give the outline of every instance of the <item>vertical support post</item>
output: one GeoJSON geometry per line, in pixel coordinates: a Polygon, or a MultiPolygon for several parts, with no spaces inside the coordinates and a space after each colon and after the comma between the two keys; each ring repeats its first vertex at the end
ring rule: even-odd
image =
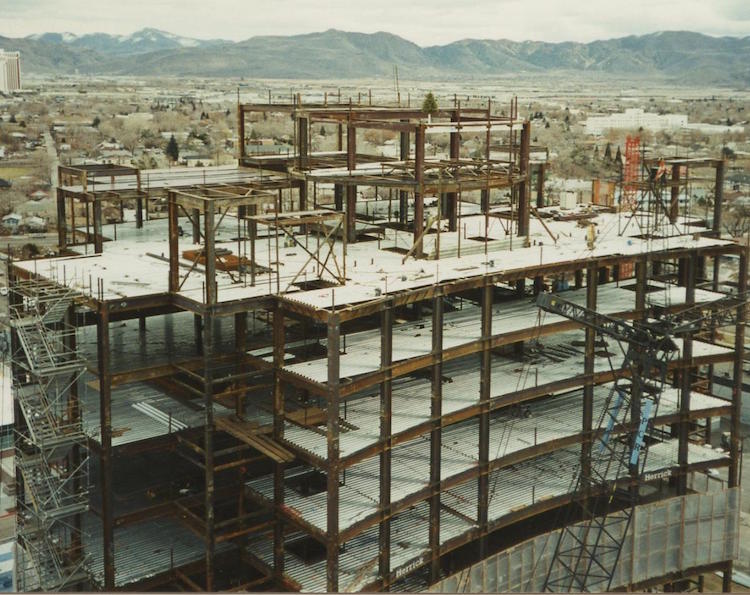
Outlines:
{"type": "Polygon", "coordinates": [[[237,111],[238,117],[238,165],[242,166],[242,162],[245,157],[245,113],[243,107],[239,102],[239,97],[238,99],[238,107],[237,111]]]}
{"type": "MultiPolygon", "coordinates": [[[[460,157],[460,131],[458,130],[460,118],[459,110],[454,110],[452,113],[451,123],[458,128],[450,133],[449,155],[450,161],[457,161],[460,157]]],[[[456,231],[458,224],[458,194],[456,191],[447,193],[446,206],[446,211],[449,227],[449,231],[456,231]]]]}
{"type": "Polygon", "coordinates": [[[528,120],[523,122],[520,144],[520,156],[519,169],[522,180],[518,188],[519,193],[518,212],[518,236],[528,236],[529,232],[530,218],[530,179],[531,175],[529,165],[531,125],[528,120]]]}
{"type": "MultiPolygon", "coordinates": [[[[678,452],[678,463],[680,470],[677,482],[677,495],[683,495],[687,494],[687,476],[688,454],[690,422],[690,407],[692,383],[693,353],[693,338],[691,333],[687,333],[683,337],[682,362],[680,384],[680,412],[678,452]]],[[[686,295],[685,306],[689,308],[695,304],[695,254],[684,260],[686,295]]]]}
{"type": "Polygon", "coordinates": [[[544,201],[544,190],[546,171],[546,163],[539,163],[537,167],[536,190],[536,207],[541,208],[545,206],[544,201]]]}
{"type": "Polygon", "coordinates": [[[175,193],[169,190],[168,195],[168,228],[169,250],[169,273],[168,288],[170,292],[175,292],[179,291],[179,251],[178,228],[178,210],[175,193]]]}
{"type": "Polygon", "coordinates": [[[724,178],[725,168],[725,160],[716,161],[715,170],[714,205],[713,214],[712,231],[719,237],[721,230],[721,224],[723,201],[724,178]]]}
{"type": "Polygon", "coordinates": [[[200,223],[201,211],[196,208],[192,210],[192,240],[194,244],[200,244],[200,223]]]}
{"type": "Polygon", "coordinates": [[[100,408],[101,448],[100,457],[101,493],[101,504],[103,540],[104,590],[112,592],[115,587],[114,545],[113,484],[111,380],[110,361],[109,310],[106,302],[101,304],[97,318],[97,350],[100,408]]]}
{"type": "MultiPolygon", "coordinates": [[[[285,332],[284,313],[282,307],[278,307],[274,310],[273,321],[273,355],[274,377],[273,412],[274,413],[273,430],[274,440],[283,439],[285,407],[281,371],[284,364],[285,332]]],[[[285,465],[281,463],[274,463],[274,531],[273,535],[274,561],[274,575],[279,585],[284,571],[284,518],[283,513],[284,501],[284,483],[285,465]]]]}
{"type": "Polygon", "coordinates": [[[61,252],[65,250],[67,246],[67,227],[66,208],[64,191],[60,188],[57,188],[57,210],[58,232],[58,247],[61,252]]]}
{"type": "Polygon", "coordinates": [[[574,287],[575,289],[579,289],[583,287],[583,269],[579,269],[575,271],[574,276],[574,287]]]}
{"type": "MultiPolygon", "coordinates": [[[[737,290],[740,302],[737,311],[737,319],[735,329],[735,353],[733,365],[733,371],[732,412],[730,422],[730,463],[728,477],[728,483],[730,488],[739,486],[741,475],[740,460],[741,442],[741,410],[743,381],[744,373],[743,368],[745,337],[746,315],[745,294],[747,290],[748,264],[748,248],[742,247],[740,254],[738,285],[737,290]]],[[[732,592],[732,585],[733,563],[729,561],[723,573],[723,581],[722,588],[724,592],[732,592]]]]}
{"type": "MultiPolygon", "coordinates": [[[[143,197],[141,191],[141,177],[140,170],[136,170],[136,175],[137,195],[136,200],[136,224],[138,229],[143,228],[143,197]]],[[[123,204],[120,200],[121,214],[121,219],[124,219],[122,214],[123,212],[123,204]]]]}
{"type": "MultiPolygon", "coordinates": [[[[213,364],[212,360],[213,342],[214,314],[209,306],[204,314],[203,351],[204,412],[205,491],[204,498],[205,520],[205,569],[206,591],[210,592],[214,590],[215,527],[214,494],[215,489],[214,478],[214,454],[213,449],[214,427],[213,396],[213,364]]],[[[205,221],[209,221],[208,215],[205,221]]]]}
{"type": "MultiPolygon", "coordinates": [[[[595,367],[595,348],[596,332],[594,328],[587,326],[585,332],[584,374],[586,379],[584,389],[582,424],[582,431],[583,437],[581,453],[581,473],[585,491],[591,488],[591,458],[593,435],[594,383],[593,379],[595,367]]],[[[586,267],[586,308],[596,312],[597,304],[597,265],[593,263],[586,267]]]]}
{"type": "MultiPolygon", "coordinates": [[[[211,201],[205,201],[204,224],[204,242],[205,264],[205,302],[208,307],[213,306],[217,301],[216,272],[215,244],[214,225],[215,218],[214,203],[211,201]]],[[[206,325],[206,329],[213,328],[206,325]]]]}
{"type": "MultiPolygon", "coordinates": [[[[636,279],[635,294],[635,300],[636,320],[646,320],[646,297],[647,275],[647,261],[644,257],[637,260],[635,264],[635,275],[636,279]]],[[[642,388],[640,382],[633,382],[631,392],[631,404],[630,417],[631,423],[638,424],[641,417],[642,388]]],[[[632,476],[637,476],[639,472],[639,466],[637,462],[633,465],[629,465],[629,471],[632,476]]],[[[639,493],[639,489],[637,483],[631,487],[633,496],[637,498],[639,493]]],[[[635,448],[636,435],[632,435],[631,448],[635,448]]],[[[638,363],[638,370],[639,374],[643,374],[642,366],[638,363]]]]}
{"type": "Polygon", "coordinates": [[[677,221],[679,214],[679,194],[680,166],[677,164],[673,164],[671,168],[670,202],[669,211],[669,218],[671,223],[675,223],[677,221]]]}
{"type": "Polygon", "coordinates": [[[440,575],[440,517],[441,501],[440,492],[441,470],[442,428],[442,377],[443,325],[444,303],[442,292],[438,292],[432,302],[432,367],[431,390],[431,417],[430,450],[430,486],[429,515],[430,583],[438,582],[440,575]]]}
{"type": "Polygon", "coordinates": [[[102,223],[102,205],[100,200],[93,200],[94,248],[95,254],[101,254],[103,250],[102,223]]]}
{"type": "Polygon", "coordinates": [[[392,444],[392,383],[391,379],[393,316],[392,304],[389,300],[381,313],[381,370],[383,374],[383,381],[380,386],[380,485],[379,504],[381,517],[379,527],[379,576],[385,585],[390,573],[390,549],[391,541],[390,536],[391,476],[392,444]]]}
{"type": "MultiPolygon", "coordinates": [[[[399,222],[405,225],[408,221],[408,192],[405,190],[399,190],[399,222]]],[[[410,152],[410,137],[409,132],[403,131],[400,134],[400,160],[404,161],[408,160],[410,152]]]]}
{"type": "Polygon", "coordinates": [[[339,459],[339,414],[340,328],[340,318],[335,312],[329,315],[327,330],[328,379],[327,385],[328,393],[327,416],[327,463],[328,467],[327,484],[327,545],[326,583],[328,592],[337,592],[339,588],[339,459]]]}
{"type": "MultiPolygon", "coordinates": [[[[246,368],[244,361],[246,356],[247,344],[247,312],[244,311],[235,313],[234,318],[235,344],[235,350],[237,354],[238,364],[236,372],[240,374],[244,373],[246,368]]],[[[241,418],[244,414],[244,402],[246,391],[243,390],[235,396],[235,414],[241,418]]],[[[246,386],[246,380],[241,380],[243,387],[246,386]]]]}
{"type": "Polygon", "coordinates": [[[343,198],[344,192],[342,184],[334,184],[334,206],[337,211],[343,211],[344,207],[343,206],[343,198]]]}
{"type": "Polygon", "coordinates": [[[479,464],[478,499],[477,518],[480,532],[479,551],[480,560],[486,557],[489,497],[489,423],[491,388],[491,360],[490,341],[492,334],[492,316],[493,286],[487,279],[481,293],[481,324],[482,350],[480,356],[480,403],[479,426],[479,447],[478,458],[479,464]]]}
{"type": "MultiPolygon", "coordinates": [[[[347,223],[346,227],[347,239],[350,243],[356,242],[356,200],[357,186],[350,183],[346,187],[346,211],[347,223]]],[[[350,124],[347,127],[347,167],[350,172],[356,168],[356,128],[350,124]]]]}
{"type": "Polygon", "coordinates": [[[414,194],[414,221],[413,230],[415,243],[419,242],[414,253],[417,258],[421,257],[422,253],[422,240],[419,239],[422,233],[424,225],[424,169],[425,147],[425,124],[419,124],[416,129],[415,138],[415,172],[416,186],[414,194]]]}
{"type": "Polygon", "coordinates": [[[308,159],[309,142],[308,138],[309,122],[308,118],[299,117],[297,120],[297,155],[298,153],[297,165],[299,170],[303,170],[307,167],[308,159]]]}
{"type": "Polygon", "coordinates": [[[139,193],[136,199],[136,228],[140,230],[143,226],[143,198],[139,193]]]}

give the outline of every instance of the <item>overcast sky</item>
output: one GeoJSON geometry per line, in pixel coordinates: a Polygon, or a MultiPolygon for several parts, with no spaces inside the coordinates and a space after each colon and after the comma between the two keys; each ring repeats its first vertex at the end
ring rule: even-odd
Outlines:
{"type": "Polygon", "coordinates": [[[388,31],[425,46],[469,38],[559,41],[587,41],[665,30],[691,30],[713,35],[750,36],[750,0],[541,0],[377,0],[11,0],[0,0],[0,35],[19,37],[41,32],[71,32],[77,34],[96,32],[128,34],[144,27],[153,27],[189,37],[240,40],[257,35],[283,35],[313,32],[332,28],[363,32],[388,31]]]}

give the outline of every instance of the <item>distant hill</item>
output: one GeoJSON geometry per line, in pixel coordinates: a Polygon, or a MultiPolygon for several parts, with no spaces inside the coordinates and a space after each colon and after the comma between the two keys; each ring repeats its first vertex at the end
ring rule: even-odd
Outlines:
{"type": "Polygon", "coordinates": [[[89,73],[93,74],[203,76],[235,76],[277,78],[346,78],[391,76],[395,64],[403,77],[421,79],[501,75],[510,73],[581,72],[664,79],[678,84],[715,85],[742,87],[750,86],[750,37],[713,37],[691,32],[665,32],[584,43],[555,43],[524,41],[467,39],[440,46],[422,47],[390,33],[363,34],[336,30],[293,36],[257,36],[240,42],[192,39],[153,29],[144,29],[128,36],[93,34],[78,36],[65,33],[46,33],[21,39],[0,38],[0,47],[22,50],[22,67],[26,72],[89,73]]]}
{"type": "Polygon", "coordinates": [[[205,40],[183,37],[167,32],[151,28],[144,28],[130,35],[113,35],[101,33],[86,34],[80,36],[70,33],[46,33],[28,36],[26,39],[66,45],[71,48],[92,50],[104,55],[133,55],[159,51],[186,48],[196,48],[211,47],[227,43],[233,43],[225,40],[205,40]]]}

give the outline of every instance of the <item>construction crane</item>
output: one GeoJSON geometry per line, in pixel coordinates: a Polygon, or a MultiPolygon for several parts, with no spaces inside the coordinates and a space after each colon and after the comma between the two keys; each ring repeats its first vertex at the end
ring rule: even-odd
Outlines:
{"type": "Polygon", "coordinates": [[[601,335],[617,340],[624,352],[623,370],[630,373],[618,373],[593,433],[589,456],[583,457],[578,472],[572,481],[571,491],[581,496],[582,523],[566,523],[557,536],[554,551],[546,573],[543,590],[553,592],[586,591],[606,591],[610,588],[637,501],[638,483],[643,476],[648,452],[646,433],[650,420],[657,415],[660,398],[665,382],[669,362],[677,356],[679,350],[672,337],[695,330],[696,322],[691,322],[679,327],[664,321],[635,321],[630,323],[604,315],[551,294],[541,293],[536,302],[541,309],[577,322],[601,335]]]}

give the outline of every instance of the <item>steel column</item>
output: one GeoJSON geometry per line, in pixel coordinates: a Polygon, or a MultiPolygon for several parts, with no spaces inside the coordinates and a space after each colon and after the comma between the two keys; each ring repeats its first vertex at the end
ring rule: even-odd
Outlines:
{"type": "Polygon", "coordinates": [[[328,380],[327,385],[327,464],[328,468],[327,483],[327,544],[326,583],[328,592],[337,592],[339,588],[339,448],[339,420],[340,324],[338,314],[333,313],[329,315],[327,327],[328,380]]]}
{"type": "Polygon", "coordinates": [[[94,252],[97,254],[103,253],[102,221],[102,205],[100,200],[93,200],[93,216],[94,238],[94,252]]]}
{"type": "MultiPolygon", "coordinates": [[[[584,373],[587,379],[584,385],[582,425],[582,432],[584,436],[581,451],[581,475],[585,489],[589,489],[591,485],[591,453],[593,438],[593,420],[594,392],[595,350],[596,330],[588,325],[585,329],[585,342],[584,373]]],[[[586,270],[586,307],[595,312],[597,306],[597,269],[595,265],[589,265],[586,270]]]]}
{"type": "Polygon", "coordinates": [[[63,191],[61,188],[57,188],[57,210],[58,232],[58,246],[60,251],[66,250],[67,245],[67,224],[66,211],[65,196],[63,191]]]}
{"type": "Polygon", "coordinates": [[[670,194],[669,217],[671,223],[675,223],[677,221],[679,214],[679,190],[680,166],[676,164],[671,166],[671,183],[670,194]]]}
{"type": "Polygon", "coordinates": [[[108,305],[102,304],[97,317],[97,349],[100,408],[100,431],[101,439],[100,462],[101,490],[101,510],[103,533],[104,590],[112,592],[115,587],[113,492],[112,425],[111,386],[110,355],[109,317],[108,305]]]}
{"type": "Polygon", "coordinates": [[[191,224],[192,230],[192,240],[194,244],[200,244],[200,225],[201,211],[195,207],[192,211],[192,220],[191,224]]]}
{"type": "Polygon", "coordinates": [[[391,473],[392,447],[392,384],[390,372],[392,359],[393,306],[388,302],[381,313],[381,369],[383,373],[383,381],[380,386],[380,483],[379,504],[381,515],[379,527],[379,577],[385,582],[390,574],[390,549],[391,541],[390,537],[391,473]]]}
{"type": "Polygon", "coordinates": [[[414,241],[417,245],[415,251],[415,255],[418,259],[422,254],[422,240],[420,239],[424,226],[424,171],[425,149],[425,124],[420,124],[417,128],[415,134],[415,177],[417,185],[414,194],[414,223],[413,227],[414,241]]]}
{"type": "MultiPolygon", "coordinates": [[[[205,490],[204,498],[205,518],[205,565],[206,591],[214,591],[215,530],[214,494],[215,490],[214,477],[214,454],[213,450],[214,426],[213,397],[213,364],[212,360],[214,316],[210,309],[204,315],[203,350],[204,414],[205,490]]],[[[209,222],[209,216],[205,220],[209,222]]]]}
{"type": "Polygon", "coordinates": [[[539,163],[537,166],[536,193],[536,204],[537,208],[541,208],[545,206],[544,201],[544,190],[546,167],[546,163],[539,163]]]}
{"type": "Polygon", "coordinates": [[[488,520],[489,492],[489,425],[491,390],[491,354],[492,318],[493,284],[487,283],[482,287],[481,300],[481,324],[482,350],[480,356],[480,402],[479,425],[479,447],[478,458],[479,462],[478,503],[477,519],[481,535],[479,546],[479,558],[486,558],[486,533],[489,525],[488,520]]]}
{"type": "MultiPolygon", "coordinates": [[[[449,224],[449,231],[456,231],[458,224],[458,192],[448,192],[446,202],[446,209],[445,213],[447,216],[449,224]]],[[[449,155],[450,161],[457,161],[460,157],[460,133],[458,129],[450,133],[449,155]]],[[[458,124],[460,117],[459,111],[455,110],[452,114],[451,122],[458,124]]]]}
{"type": "MultiPolygon", "coordinates": [[[[205,305],[210,306],[216,304],[217,300],[216,271],[215,241],[214,229],[215,225],[215,218],[214,203],[210,201],[206,202],[204,217],[204,229],[205,279],[205,305]]],[[[205,326],[206,330],[214,328],[211,326],[205,326]]],[[[209,334],[206,331],[204,335],[209,334]]]]}
{"type": "MultiPolygon", "coordinates": [[[[347,241],[351,243],[356,242],[356,204],[357,186],[350,183],[346,187],[346,219],[347,223],[346,227],[347,241]]],[[[351,125],[347,125],[347,167],[350,172],[356,168],[356,128],[351,125]]]]}
{"type": "MultiPolygon", "coordinates": [[[[748,267],[748,251],[745,247],[740,254],[739,272],[737,292],[740,299],[740,304],[737,309],[737,320],[735,328],[735,352],[733,366],[733,375],[732,410],[730,430],[730,463],[728,477],[729,488],[740,486],[741,470],[740,466],[741,438],[741,409],[744,372],[743,368],[745,337],[746,313],[747,308],[745,304],[747,287],[748,267]]],[[[723,573],[723,579],[722,588],[724,592],[732,592],[732,585],[733,563],[730,561],[723,573]]]]}
{"type": "MultiPolygon", "coordinates": [[[[693,338],[692,333],[688,333],[683,336],[682,360],[680,384],[680,414],[678,452],[678,464],[680,468],[680,474],[677,480],[677,495],[685,495],[687,491],[687,475],[690,420],[690,407],[693,372],[693,338]]],[[[695,304],[695,255],[683,260],[686,291],[685,306],[689,308],[695,304]]]]}
{"type": "Polygon", "coordinates": [[[529,121],[525,121],[522,128],[520,146],[520,160],[519,167],[522,180],[518,188],[519,195],[518,208],[518,236],[528,236],[529,232],[530,218],[530,180],[529,159],[531,136],[531,126],[529,121]]]}
{"type": "Polygon", "coordinates": [[[442,294],[437,294],[432,301],[432,356],[433,360],[431,384],[431,419],[432,427],[430,435],[430,484],[431,496],[429,502],[429,513],[430,583],[436,582],[440,576],[440,515],[441,503],[440,490],[441,468],[442,430],[442,366],[444,302],[442,294]]]}
{"type": "MultiPolygon", "coordinates": [[[[405,190],[399,190],[399,222],[404,224],[408,223],[408,192],[405,190]]],[[[402,131],[400,134],[400,159],[404,161],[408,160],[410,152],[410,137],[409,132],[402,131]]]]}
{"type": "Polygon", "coordinates": [[[726,162],[722,159],[716,163],[715,172],[714,203],[712,229],[717,235],[721,233],[721,225],[723,201],[724,175],[726,162]]]}
{"type": "MultiPolygon", "coordinates": [[[[274,416],[273,425],[273,435],[275,440],[283,439],[285,408],[283,386],[279,371],[283,368],[284,362],[285,340],[285,330],[284,313],[281,307],[277,307],[273,314],[273,354],[274,376],[273,411],[274,416]]],[[[284,481],[285,465],[281,463],[274,463],[274,531],[273,535],[274,561],[274,576],[280,586],[284,570],[284,517],[283,510],[285,502],[284,493],[284,481]]]]}
{"type": "Polygon", "coordinates": [[[180,283],[179,266],[179,250],[178,227],[178,209],[176,201],[176,196],[172,191],[168,191],[168,230],[169,252],[169,270],[168,287],[170,292],[178,292],[180,283]]]}

